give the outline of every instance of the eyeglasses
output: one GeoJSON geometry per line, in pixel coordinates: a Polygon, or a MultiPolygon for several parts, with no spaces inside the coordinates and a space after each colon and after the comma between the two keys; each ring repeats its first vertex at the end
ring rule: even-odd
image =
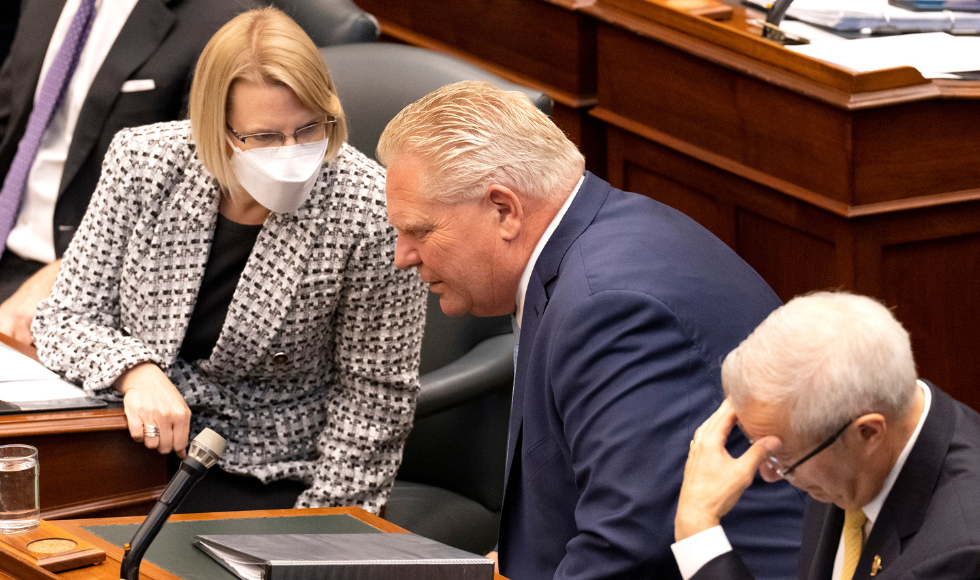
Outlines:
{"type": "MultiPolygon", "coordinates": [[[[226,128],[240,141],[248,148],[271,147],[281,147],[289,135],[278,132],[263,132],[246,135],[241,135],[226,122],[226,128]]],[[[326,127],[335,123],[336,119],[315,122],[298,129],[291,135],[297,144],[305,144],[323,140],[326,136],[326,127]]]]}
{"type": "MultiPolygon", "coordinates": [[[[766,462],[770,469],[776,473],[779,477],[791,482],[794,478],[793,473],[798,467],[815,456],[834,443],[853,422],[856,419],[851,419],[830,437],[810,452],[788,467],[785,467],[779,459],[771,456],[767,458],[766,462]]],[[[755,441],[748,434],[740,422],[735,421],[739,428],[752,445],[755,441]]]]}

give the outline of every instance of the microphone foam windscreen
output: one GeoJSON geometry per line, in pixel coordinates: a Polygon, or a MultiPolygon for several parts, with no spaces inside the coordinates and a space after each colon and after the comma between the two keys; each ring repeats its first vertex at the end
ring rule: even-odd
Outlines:
{"type": "Polygon", "coordinates": [[[222,455],[226,445],[225,439],[221,435],[206,427],[202,432],[195,437],[194,441],[210,450],[212,452],[219,457],[222,455]]]}

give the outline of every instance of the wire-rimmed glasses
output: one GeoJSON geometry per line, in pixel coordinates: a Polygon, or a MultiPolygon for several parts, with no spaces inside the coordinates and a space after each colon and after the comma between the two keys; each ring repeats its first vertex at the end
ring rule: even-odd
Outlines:
{"type": "Polygon", "coordinates": [[[246,149],[270,147],[281,147],[285,142],[286,138],[291,136],[297,144],[306,144],[316,142],[326,138],[326,128],[335,123],[336,119],[314,122],[299,128],[291,135],[287,135],[280,132],[262,132],[245,135],[241,135],[226,122],[226,127],[234,137],[244,144],[246,149]]]}
{"type": "MultiPolygon", "coordinates": [[[[812,458],[835,442],[854,421],[856,419],[851,419],[831,436],[810,452],[794,463],[787,467],[776,457],[770,456],[765,460],[770,469],[780,477],[788,481],[792,482],[793,478],[793,472],[801,465],[812,458]]],[[[755,441],[748,434],[740,422],[735,421],[739,428],[752,445],[755,441]]]]}

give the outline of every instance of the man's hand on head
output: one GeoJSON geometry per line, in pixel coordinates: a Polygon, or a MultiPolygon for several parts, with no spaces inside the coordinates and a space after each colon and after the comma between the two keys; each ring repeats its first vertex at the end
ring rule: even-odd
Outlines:
{"type": "Polygon", "coordinates": [[[61,260],[56,260],[40,270],[24,282],[18,290],[0,305],[0,333],[6,334],[19,342],[30,345],[33,341],[31,330],[31,325],[36,314],[39,302],[48,297],[60,271],[61,260]]]}
{"type": "Polygon", "coordinates": [[[730,511],[746,488],[751,484],[759,467],[780,443],[777,437],[767,436],[757,441],[739,458],[733,458],[725,447],[728,436],[737,419],[730,401],[726,399],[715,413],[698,428],[692,441],[685,469],[675,522],[675,540],[679,541],[720,524],[720,518],[730,511]]]}

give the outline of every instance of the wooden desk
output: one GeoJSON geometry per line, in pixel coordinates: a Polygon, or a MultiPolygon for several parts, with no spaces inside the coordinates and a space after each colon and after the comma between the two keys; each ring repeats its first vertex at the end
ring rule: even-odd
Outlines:
{"type": "MultiPolygon", "coordinates": [[[[980,369],[980,222],[980,82],[928,80],[909,67],[857,74],[792,52],[759,37],[758,14],[736,6],[732,21],[718,22],[672,10],[660,0],[459,0],[455,2],[356,0],[359,5],[378,16],[384,33],[399,40],[460,55],[516,82],[542,88],[557,101],[602,124],[601,146],[606,152],[601,172],[614,186],[647,195],[687,213],[725,241],[753,266],[784,300],[815,289],[842,288],[877,297],[888,304],[911,333],[920,375],[980,411],[980,390],[974,386],[980,369]]],[[[555,121],[587,150],[594,135],[576,132],[558,113],[555,121]]]]}
{"type": "MultiPolygon", "coordinates": [[[[31,445],[38,449],[40,470],[39,490],[43,519],[50,520],[69,517],[147,514],[167,483],[166,457],[135,442],[130,438],[124,413],[121,408],[81,411],[32,413],[0,416],[0,444],[17,443],[31,445]]],[[[36,359],[36,351],[31,347],[16,342],[0,333],[0,341],[36,359]]]]}
{"type": "MultiPolygon", "coordinates": [[[[128,518],[107,518],[63,521],[55,522],[58,527],[105,550],[107,557],[106,562],[100,565],[50,575],[51,580],[118,580],[120,564],[123,556],[122,549],[84,530],[82,526],[121,524],[134,524],[142,522],[143,518],[138,517],[128,518]]],[[[407,531],[361,509],[353,507],[343,508],[319,508],[284,510],[278,510],[178,515],[171,517],[170,521],[193,521],[221,519],[275,517],[313,515],[347,514],[382,531],[390,533],[407,533],[407,531]]],[[[155,580],[181,580],[180,578],[145,561],[140,566],[140,579],[155,580]]],[[[0,570],[0,580],[19,579],[17,574],[12,572],[8,569],[0,570]]],[[[495,580],[508,580],[500,575],[495,575],[495,580]]]]}
{"type": "Polygon", "coordinates": [[[654,3],[629,0],[601,0],[586,11],[598,20],[598,105],[591,113],[607,123],[607,177],[614,186],[643,193],[682,210],[724,240],[761,274],[783,300],[814,289],[844,288],[885,300],[910,332],[920,372],[956,398],[980,410],[980,390],[974,386],[980,370],[980,299],[980,131],[980,82],[929,81],[909,67],[859,74],[797,54],[759,38],[754,14],[738,8],[731,23],[719,23],[677,12],[654,3]]]}

